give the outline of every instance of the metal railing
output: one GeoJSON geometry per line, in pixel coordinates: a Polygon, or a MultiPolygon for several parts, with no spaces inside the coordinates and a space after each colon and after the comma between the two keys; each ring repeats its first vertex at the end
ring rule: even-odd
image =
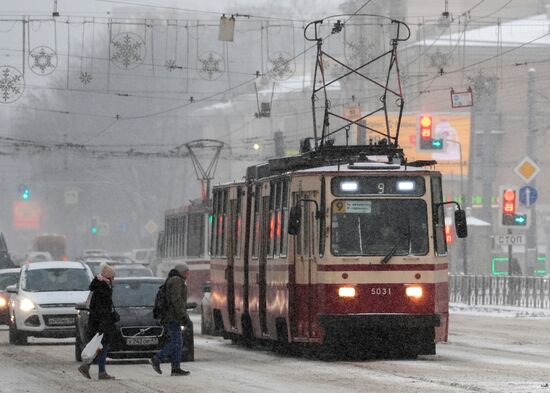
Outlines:
{"type": "Polygon", "coordinates": [[[450,302],[462,303],[470,305],[493,305],[548,309],[550,308],[550,278],[546,277],[516,276],[490,276],[468,275],[449,275],[449,294],[450,302]]]}

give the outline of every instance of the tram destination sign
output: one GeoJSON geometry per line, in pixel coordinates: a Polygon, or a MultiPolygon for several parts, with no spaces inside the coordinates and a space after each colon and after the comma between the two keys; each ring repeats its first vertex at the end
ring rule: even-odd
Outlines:
{"type": "Polygon", "coordinates": [[[526,238],[525,234],[497,234],[499,235],[494,235],[494,239],[496,244],[499,245],[525,245],[526,243],[526,238]]]}

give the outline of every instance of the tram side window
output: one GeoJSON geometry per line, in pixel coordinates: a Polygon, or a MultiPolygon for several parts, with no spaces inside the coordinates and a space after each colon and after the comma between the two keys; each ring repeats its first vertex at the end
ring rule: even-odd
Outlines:
{"type": "MultiPolygon", "coordinates": [[[[301,229],[295,237],[294,235],[294,246],[296,255],[302,255],[302,238],[303,234],[301,229]]],[[[292,200],[293,198],[292,205],[292,206],[296,206],[297,201],[300,199],[300,195],[296,193],[293,193],[292,200]]],[[[304,213],[302,209],[302,218],[304,213]]],[[[302,208],[299,206],[297,206],[297,208],[302,208]]]]}
{"type": "Polygon", "coordinates": [[[204,243],[203,239],[204,235],[204,221],[203,214],[202,213],[198,214],[191,214],[188,216],[187,247],[187,257],[198,257],[204,255],[204,248],[203,250],[204,243]]]}
{"type": "Polygon", "coordinates": [[[223,192],[222,217],[221,228],[221,236],[220,243],[221,247],[220,251],[220,255],[224,257],[227,256],[228,242],[229,220],[228,222],[229,210],[229,190],[225,189],[223,192]]]}
{"type": "Polygon", "coordinates": [[[258,258],[259,240],[259,226],[260,204],[261,186],[256,184],[254,192],[254,205],[253,222],[252,245],[252,258],[258,258]]]}
{"type": "Polygon", "coordinates": [[[273,257],[274,255],[275,243],[276,221],[275,216],[276,218],[276,196],[278,188],[277,183],[271,182],[270,185],[269,208],[269,225],[268,229],[269,233],[268,244],[268,256],[273,257]]]}
{"type": "Polygon", "coordinates": [[[288,206],[288,200],[289,202],[288,193],[288,181],[282,181],[281,203],[281,207],[279,224],[280,240],[280,256],[286,256],[287,250],[288,234],[286,228],[286,219],[288,212],[289,207],[288,206]]]}
{"type": "Polygon", "coordinates": [[[233,255],[238,258],[240,257],[241,237],[241,204],[242,198],[241,194],[242,190],[240,187],[237,190],[237,199],[232,201],[232,237],[233,255]]]}
{"type": "Polygon", "coordinates": [[[447,255],[447,248],[445,232],[445,225],[444,210],[441,205],[436,206],[436,203],[440,203],[443,202],[442,184],[440,176],[434,176],[431,178],[432,194],[432,207],[434,234],[434,247],[437,255],[447,255]]]}
{"type": "Polygon", "coordinates": [[[173,236],[172,219],[173,218],[169,217],[167,219],[167,241],[168,239],[167,246],[168,250],[167,255],[169,258],[173,256],[172,253],[173,236]]]}
{"type": "Polygon", "coordinates": [[[210,221],[210,252],[211,256],[216,256],[217,226],[218,204],[219,194],[218,190],[214,190],[213,195],[213,208],[212,215],[210,221]]]}
{"type": "Polygon", "coordinates": [[[179,239],[178,256],[184,256],[185,250],[186,230],[186,216],[181,216],[179,220],[179,232],[178,230],[179,235],[179,239]]]}

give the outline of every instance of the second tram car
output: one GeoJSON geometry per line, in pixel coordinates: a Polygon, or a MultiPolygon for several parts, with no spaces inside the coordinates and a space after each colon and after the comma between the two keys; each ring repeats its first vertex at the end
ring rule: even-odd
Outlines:
{"type": "MultiPolygon", "coordinates": [[[[265,340],[283,345],[310,344],[321,349],[352,348],[360,353],[396,351],[405,355],[434,354],[436,342],[448,340],[448,264],[441,174],[437,171],[391,163],[359,162],[343,165],[302,165],[303,169],[294,169],[284,160],[272,160],[267,164],[251,167],[244,182],[217,186],[213,190],[213,216],[210,247],[212,292],[211,301],[215,326],[227,338],[246,341],[265,340]]],[[[459,209],[457,217],[458,233],[465,230],[465,212],[459,209]]]]}
{"type": "Polygon", "coordinates": [[[199,201],[193,201],[188,205],[174,209],[167,210],[165,216],[164,231],[160,233],[157,248],[156,275],[162,277],[167,277],[170,270],[174,268],[176,264],[183,262],[188,263],[191,273],[187,280],[188,296],[188,301],[201,302],[203,284],[208,281],[210,276],[210,262],[207,248],[209,223],[211,207],[207,202],[199,201]]]}

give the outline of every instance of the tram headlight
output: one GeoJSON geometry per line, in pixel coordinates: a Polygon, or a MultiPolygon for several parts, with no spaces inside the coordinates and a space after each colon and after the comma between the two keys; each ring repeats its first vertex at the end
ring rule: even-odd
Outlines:
{"type": "Polygon", "coordinates": [[[405,192],[410,191],[414,191],[415,187],[415,183],[413,181],[407,180],[405,181],[398,181],[397,183],[397,187],[398,191],[402,191],[405,192]]]}
{"type": "Polygon", "coordinates": [[[410,286],[406,288],[406,295],[411,298],[415,299],[419,299],[422,298],[423,294],[423,290],[421,286],[410,286]]]}
{"type": "Polygon", "coordinates": [[[340,287],[338,290],[339,297],[346,298],[353,298],[357,295],[356,294],[355,288],[351,287],[340,287]]]}
{"type": "Polygon", "coordinates": [[[344,181],[346,182],[342,182],[340,185],[341,190],[344,191],[350,192],[357,191],[358,187],[358,183],[354,181],[344,181]]]}

